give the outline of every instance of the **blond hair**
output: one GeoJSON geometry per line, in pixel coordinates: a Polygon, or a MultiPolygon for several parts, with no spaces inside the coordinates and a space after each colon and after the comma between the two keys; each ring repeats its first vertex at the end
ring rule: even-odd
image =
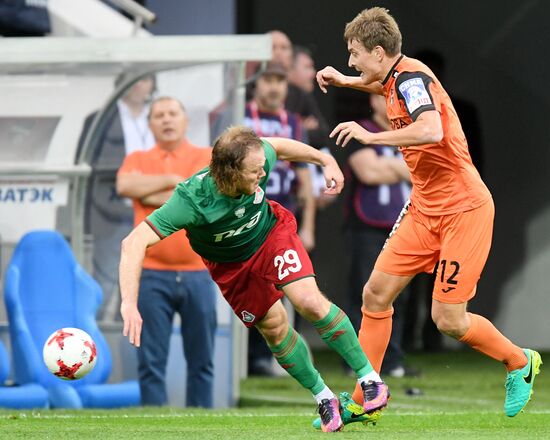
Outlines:
{"type": "Polygon", "coordinates": [[[250,151],[255,148],[262,148],[262,142],[252,129],[242,126],[233,126],[226,129],[218,138],[214,144],[212,152],[212,157],[210,165],[210,173],[217,186],[221,193],[227,195],[236,193],[237,186],[241,179],[242,163],[245,158],[250,151]]]}
{"type": "Polygon", "coordinates": [[[397,23],[386,8],[374,7],[362,11],[350,22],[346,24],[344,35],[344,40],[347,42],[354,40],[359,42],[370,52],[377,46],[381,46],[385,51],[388,56],[394,56],[399,54],[401,50],[402,36],[397,23]]]}

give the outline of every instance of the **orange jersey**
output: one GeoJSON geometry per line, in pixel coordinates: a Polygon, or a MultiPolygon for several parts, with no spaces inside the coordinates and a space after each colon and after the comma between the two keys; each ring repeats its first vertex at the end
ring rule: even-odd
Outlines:
{"type": "Polygon", "coordinates": [[[440,113],[443,130],[443,139],[438,143],[406,147],[400,147],[411,174],[413,188],[410,202],[426,215],[444,215],[473,209],[480,206],[491,197],[490,193],[473,164],[468,149],[467,142],[458,117],[449,96],[431,70],[418,60],[401,56],[382,83],[386,102],[387,114],[393,129],[400,129],[412,123],[423,111],[436,110],[440,113]]]}
{"type": "MultiPolygon", "coordinates": [[[[137,173],[154,175],[163,174],[179,174],[184,180],[209,165],[211,157],[211,148],[204,148],[196,147],[186,141],[174,151],[168,151],[161,149],[158,145],[147,151],[137,151],[127,156],[118,172],[120,174],[137,173]]],[[[201,258],[191,248],[185,230],[181,230],[151,247],[147,249],[143,265],[145,269],[182,271],[197,270],[204,270],[205,266],[201,258]]],[[[137,225],[157,208],[153,206],[145,205],[138,199],[133,199],[134,215],[134,224],[137,225]]]]}

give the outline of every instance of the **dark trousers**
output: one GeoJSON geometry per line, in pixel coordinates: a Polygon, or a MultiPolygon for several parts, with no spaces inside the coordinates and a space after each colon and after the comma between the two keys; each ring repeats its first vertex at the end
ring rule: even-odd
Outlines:
{"type": "Polygon", "coordinates": [[[177,311],[181,317],[181,333],[185,358],[187,363],[187,381],[186,394],[187,406],[202,407],[212,407],[213,399],[213,363],[215,334],[217,325],[216,318],[216,287],[207,271],[187,271],[183,272],[151,270],[144,269],[141,278],[138,307],[143,320],[141,346],[138,351],[138,370],[142,405],[163,405],[167,403],[165,376],[173,318],[177,311]]]}
{"type": "MultiPolygon", "coordinates": [[[[347,313],[356,331],[359,332],[362,316],[361,310],[362,304],[362,294],[363,288],[370,276],[377,258],[391,229],[377,228],[370,228],[361,230],[349,230],[347,234],[349,252],[351,259],[348,281],[348,292],[347,313]]],[[[403,365],[404,354],[402,348],[403,329],[409,289],[405,288],[393,304],[394,309],[392,329],[392,333],[382,366],[382,371],[387,371],[403,365]]]]}
{"type": "Polygon", "coordinates": [[[406,351],[411,351],[419,348],[425,351],[441,351],[443,348],[443,336],[437,328],[431,317],[432,297],[434,282],[434,274],[422,273],[416,276],[410,286],[410,297],[406,312],[406,317],[404,325],[403,346],[406,351]],[[419,347],[417,340],[420,340],[421,344],[419,347]],[[419,330],[421,334],[417,335],[419,330]]]}

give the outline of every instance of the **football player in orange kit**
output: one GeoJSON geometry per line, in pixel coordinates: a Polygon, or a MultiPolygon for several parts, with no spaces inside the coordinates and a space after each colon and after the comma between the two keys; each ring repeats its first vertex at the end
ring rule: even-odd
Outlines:
{"type": "MultiPolygon", "coordinates": [[[[520,348],[503,335],[485,317],[467,312],[467,303],[476,294],[476,286],[490,250],[494,213],[492,196],[471,161],[466,140],[451,100],[439,81],[426,65],[401,53],[402,36],[396,22],[385,8],[374,7],[362,11],[346,26],[344,36],[349,53],[349,66],[360,72],[360,76],[346,76],[329,65],[317,73],[318,84],[325,94],[328,86],[347,87],[384,96],[392,130],[372,133],[355,122],[344,122],[337,125],[331,133],[337,145],[345,146],[351,139],[367,144],[398,145],[410,171],[413,188],[410,199],[403,209],[379,256],[369,279],[363,289],[362,325],[359,334],[360,343],[375,369],[379,371],[390,336],[392,325],[393,301],[416,274],[423,271],[436,273],[432,305],[432,318],[441,332],[469,345],[474,349],[504,364],[508,372],[504,409],[507,416],[513,417],[525,407],[532,393],[533,382],[542,362],[539,354],[533,350],[520,348]]],[[[356,390],[352,397],[357,401],[361,400],[360,390],[356,390]]]]}

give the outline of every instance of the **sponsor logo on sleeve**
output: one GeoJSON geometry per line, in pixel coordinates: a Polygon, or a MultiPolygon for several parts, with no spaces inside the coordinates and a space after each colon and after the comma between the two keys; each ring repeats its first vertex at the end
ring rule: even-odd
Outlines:
{"type": "Polygon", "coordinates": [[[431,98],[426,89],[424,83],[421,78],[412,78],[405,81],[399,85],[399,89],[405,100],[409,113],[412,113],[416,110],[422,106],[432,104],[431,98]]]}

